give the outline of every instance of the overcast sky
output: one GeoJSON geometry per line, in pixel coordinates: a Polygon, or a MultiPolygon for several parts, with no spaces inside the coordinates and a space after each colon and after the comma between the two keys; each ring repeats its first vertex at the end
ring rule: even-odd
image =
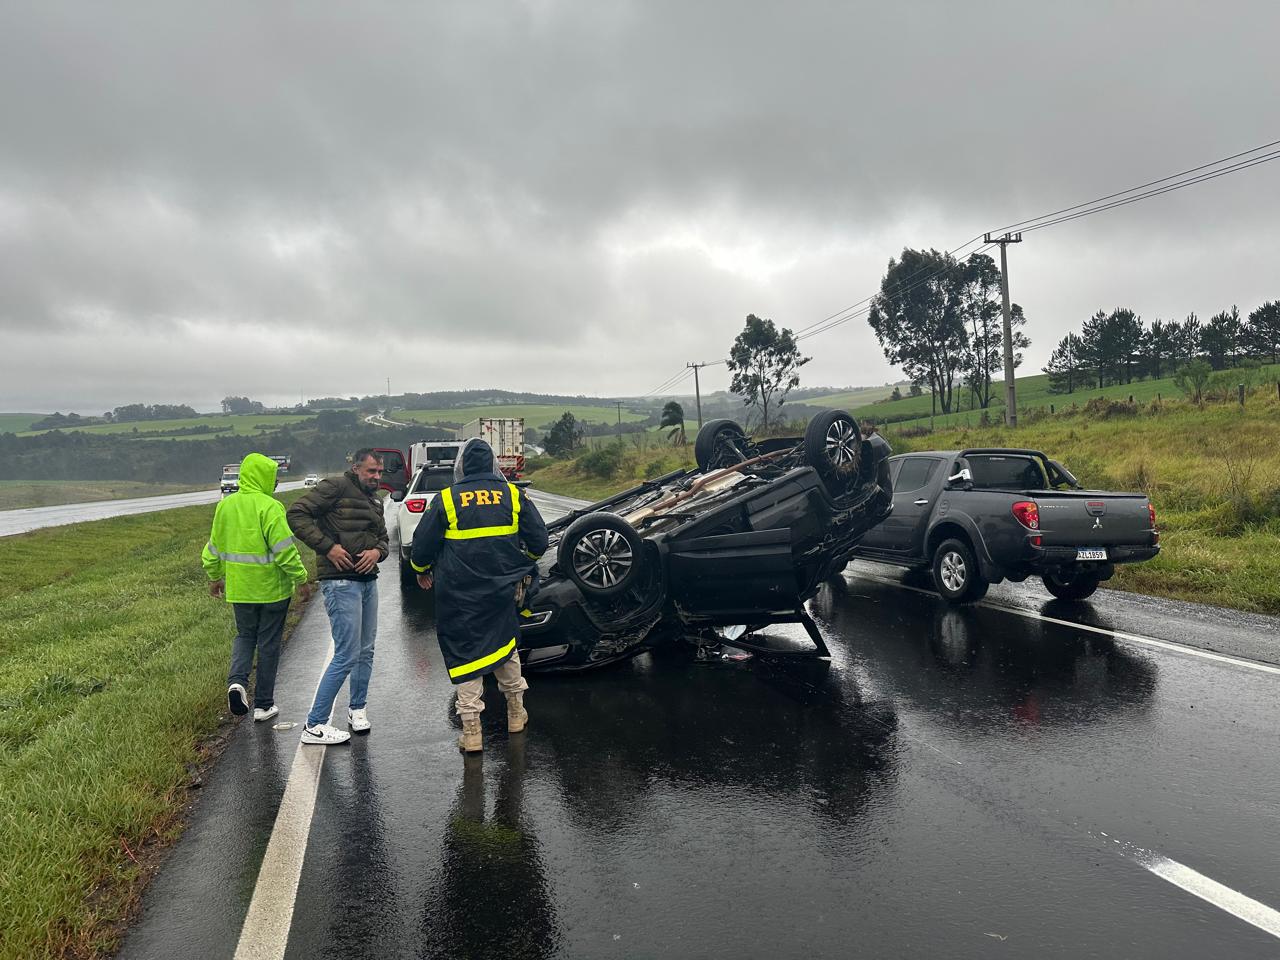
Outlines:
{"type": "MultiPolygon", "coordinates": [[[[953,248],[979,232],[1152,179],[1280,137],[1280,3],[871,3],[617,2],[287,3],[0,3],[0,409],[97,412],[126,401],[187,402],[206,410],[231,393],[278,403],[303,396],[392,392],[479,387],[607,395],[645,394],[690,361],[721,359],[750,311],[797,330],[875,292],[888,260],[905,246],[953,248]]],[[[1010,252],[1013,296],[1026,310],[1037,372],[1057,339],[1100,307],[1131,306],[1150,321],[1280,298],[1280,162],[1031,235],[1010,252]]],[[[877,383],[896,378],[863,319],[804,343],[815,358],[804,370],[804,385],[877,383]]],[[[725,386],[723,367],[705,372],[704,389],[725,386]]]]}

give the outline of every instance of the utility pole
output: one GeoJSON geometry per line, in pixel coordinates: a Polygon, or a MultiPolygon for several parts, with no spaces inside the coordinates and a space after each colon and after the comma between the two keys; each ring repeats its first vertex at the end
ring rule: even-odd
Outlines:
{"type": "Polygon", "coordinates": [[[390,378],[386,377],[386,416],[389,417],[391,411],[390,388],[390,378]]]}
{"type": "Polygon", "coordinates": [[[1015,234],[1007,233],[1002,237],[993,239],[991,234],[985,234],[984,239],[985,244],[999,244],[1001,253],[1001,283],[1002,301],[1004,370],[1006,389],[1006,424],[1010,427],[1017,427],[1017,421],[1014,352],[1011,324],[1011,312],[1006,252],[1007,244],[1022,242],[1022,236],[1020,232],[1015,234]]]}
{"type": "Polygon", "coordinates": [[[622,441],[621,426],[621,410],[623,405],[623,401],[614,401],[617,411],[617,439],[620,445],[622,441]]]}
{"type": "Polygon", "coordinates": [[[702,413],[700,402],[700,393],[699,370],[709,364],[705,363],[687,363],[685,367],[693,369],[695,378],[695,396],[697,412],[697,417],[699,428],[703,425],[702,413]]]}

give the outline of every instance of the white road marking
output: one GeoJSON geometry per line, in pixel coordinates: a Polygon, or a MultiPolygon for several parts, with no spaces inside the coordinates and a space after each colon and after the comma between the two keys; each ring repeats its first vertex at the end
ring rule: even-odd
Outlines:
{"type": "MultiPolygon", "coordinates": [[[[299,882],[307,846],[326,746],[299,743],[288,776],[285,790],[261,866],[233,960],[282,960],[286,951],[299,882]]],[[[334,655],[334,645],[331,637],[316,688],[317,693],[324,669],[334,655]]]]}
{"type": "MultiPolygon", "coordinates": [[[[1280,667],[1273,665],[1209,651],[1174,642],[1056,618],[1033,611],[981,601],[977,606],[1105,636],[1116,639],[1269,674],[1280,675],[1280,667]]],[[[858,571],[850,575],[938,598],[938,594],[933,591],[908,585],[890,578],[858,571]]]]}
{"type": "Polygon", "coordinates": [[[1178,862],[1162,856],[1154,855],[1138,861],[1149,871],[1189,893],[1250,924],[1280,939],[1280,912],[1222,884],[1178,862]]]}

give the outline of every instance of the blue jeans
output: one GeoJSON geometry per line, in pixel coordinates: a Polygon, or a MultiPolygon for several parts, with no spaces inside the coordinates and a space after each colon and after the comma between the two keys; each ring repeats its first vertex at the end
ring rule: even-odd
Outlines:
{"type": "Polygon", "coordinates": [[[377,581],[321,580],[321,588],[334,642],[334,653],[321,678],[314,702],[306,721],[307,727],[328,722],[331,715],[334,701],[344,681],[350,676],[350,708],[354,710],[365,707],[373,662],[377,620],[377,581]]]}

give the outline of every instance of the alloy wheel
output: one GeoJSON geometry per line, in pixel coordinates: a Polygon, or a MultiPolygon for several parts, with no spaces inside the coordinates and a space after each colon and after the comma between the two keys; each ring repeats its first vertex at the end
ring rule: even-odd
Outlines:
{"type": "Polygon", "coordinates": [[[825,446],[828,459],[839,472],[849,469],[857,462],[861,446],[861,438],[854,424],[850,421],[838,418],[828,427],[825,438],[825,446]]]}
{"type": "Polygon", "coordinates": [[[952,551],[945,554],[942,558],[940,566],[940,573],[942,581],[946,589],[956,594],[963,589],[967,580],[967,569],[964,559],[959,553],[952,551]]]}
{"type": "Polygon", "coordinates": [[[575,571],[584,582],[598,588],[612,587],[626,578],[634,564],[634,556],[626,538],[615,530],[601,529],[588,532],[573,548],[573,563],[575,571]]]}

